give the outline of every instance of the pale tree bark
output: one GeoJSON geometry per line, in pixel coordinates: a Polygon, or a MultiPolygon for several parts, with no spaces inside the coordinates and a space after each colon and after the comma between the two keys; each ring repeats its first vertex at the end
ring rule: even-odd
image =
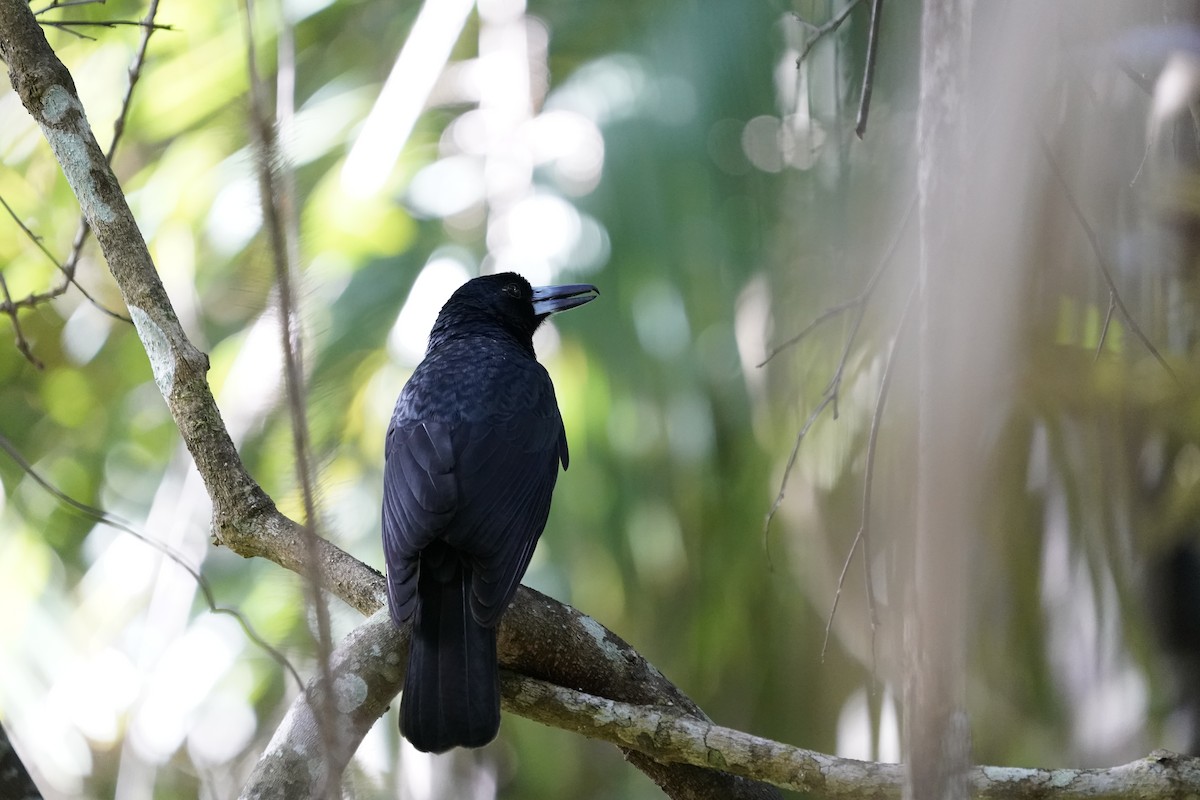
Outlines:
{"type": "Polygon", "coordinates": [[[1022,298],[1036,269],[1046,268],[1045,254],[1035,252],[1048,220],[1034,216],[1052,180],[1039,142],[1052,117],[1051,89],[1061,45],[1055,38],[1063,6],[1030,0],[975,6],[972,0],[927,0],[923,13],[917,141],[919,234],[916,519],[906,621],[905,753],[910,765],[905,786],[906,798],[957,800],[970,795],[971,723],[966,712],[966,672],[970,640],[988,635],[974,626],[970,591],[978,564],[991,455],[999,431],[1010,414],[1021,365],[1017,345],[1024,321],[1022,298]]]}
{"type": "MultiPolygon", "coordinates": [[[[589,657],[565,669],[578,680],[603,683],[604,697],[509,670],[501,672],[504,710],[619,746],[631,761],[657,781],[653,769],[685,768],[663,787],[669,797],[703,799],[768,795],[760,782],[822,798],[865,800],[899,800],[907,771],[902,765],[859,761],[799,748],[717,725],[692,712],[692,705],[623,642],[604,631],[594,620],[524,588],[518,619],[506,619],[501,631],[501,660],[524,672],[520,659],[509,662],[510,632],[520,627],[546,632],[546,652],[533,660],[548,660],[552,651],[570,661],[582,650],[589,657]],[[664,687],[655,701],[627,702],[610,699],[629,691],[635,698],[656,684],[664,687]],[[726,785],[716,785],[710,776],[725,775],[726,785]],[[567,639],[561,648],[555,637],[567,639]]],[[[1200,784],[1200,760],[1157,751],[1148,757],[1113,768],[1092,770],[973,767],[965,774],[972,797],[1000,800],[1082,800],[1177,797],[1200,784]]],[[[407,643],[406,634],[395,630],[383,609],[344,640],[331,659],[339,741],[351,745],[335,758],[343,765],[402,682],[407,643]]],[[[313,771],[312,749],[321,742],[309,697],[321,689],[316,678],[307,693],[300,695],[268,746],[242,796],[243,800],[300,800],[311,797],[324,778],[313,771]]]]}
{"type": "Polygon", "coordinates": [[[965,685],[967,554],[978,519],[973,518],[979,473],[977,460],[980,399],[972,361],[986,356],[969,348],[974,298],[967,296],[976,277],[962,241],[966,106],[972,0],[926,0],[922,18],[917,150],[919,251],[918,284],[918,376],[917,499],[913,570],[906,630],[907,672],[904,730],[909,765],[904,795],[911,800],[965,800],[970,760],[970,732],[965,709],[965,685]]]}

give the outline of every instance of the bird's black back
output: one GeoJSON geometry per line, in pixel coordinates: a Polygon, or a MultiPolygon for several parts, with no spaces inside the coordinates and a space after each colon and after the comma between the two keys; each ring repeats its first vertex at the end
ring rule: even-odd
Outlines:
{"type": "Polygon", "coordinates": [[[566,438],[550,378],[533,354],[532,335],[540,320],[533,314],[528,283],[511,275],[477,279],[463,286],[444,307],[433,330],[428,351],[398,399],[387,437],[383,513],[383,540],[388,569],[389,608],[397,626],[414,617],[414,631],[402,707],[403,733],[420,749],[440,751],[456,745],[477,746],[493,738],[499,723],[498,675],[495,660],[495,627],[515,592],[547,519],[559,465],[567,465],[566,438]]]}

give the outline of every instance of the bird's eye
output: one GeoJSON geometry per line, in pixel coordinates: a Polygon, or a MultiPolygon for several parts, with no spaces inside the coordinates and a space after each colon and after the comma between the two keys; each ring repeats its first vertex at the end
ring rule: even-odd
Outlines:
{"type": "Polygon", "coordinates": [[[516,283],[511,283],[504,286],[503,291],[508,296],[515,298],[519,298],[521,295],[520,287],[516,283]]]}

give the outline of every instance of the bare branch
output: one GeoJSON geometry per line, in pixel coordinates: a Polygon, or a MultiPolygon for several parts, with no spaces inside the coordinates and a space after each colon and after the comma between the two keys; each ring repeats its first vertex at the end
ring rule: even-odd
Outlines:
{"type": "Polygon", "coordinates": [[[772,349],[757,367],[761,368],[784,350],[799,343],[813,330],[824,322],[865,303],[870,299],[880,279],[887,268],[893,261],[913,216],[913,212],[916,207],[915,196],[906,210],[899,227],[884,256],[859,294],[844,302],[826,309],[799,332],[772,349]]]}
{"type": "MultiPolygon", "coordinates": [[[[335,756],[339,775],[354,749],[402,686],[410,629],[396,630],[384,607],[346,637],[331,656],[332,684],[315,677],[305,694],[297,698],[265,751],[243,793],[242,798],[307,798],[325,776],[308,771],[312,760],[311,743],[318,739],[312,698],[325,695],[324,686],[332,685],[336,723],[342,748],[335,756]],[[281,774],[290,776],[285,787],[270,778],[281,774]]],[[[517,673],[642,707],[669,708],[698,722],[710,723],[699,707],[625,642],[586,615],[522,586],[499,629],[499,658],[507,676],[517,673]]],[[[769,786],[739,778],[709,764],[697,766],[663,763],[622,742],[614,741],[635,766],[650,776],[671,798],[776,798],[779,794],[769,786]]],[[[507,677],[501,682],[505,708],[525,716],[530,714],[517,696],[520,688],[507,677]]],[[[595,718],[566,711],[566,717],[576,717],[574,724],[550,723],[569,729],[586,729],[595,718]]]]}
{"type": "Polygon", "coordinates": [[[35,16],[39,16],[45,12],[61,8],[74,7],[90,5],[101,5],[105,4],[106,0],[53,0],[50,4],[37,10],[33,11],[35,16]]]}
{"type": "MultiPolygon", "coordinates": [[[[106,162],[111,168],[117,147],[122,136],[132,101],[134,89],[139,82],[150,38],[153,33],[158,27],[154,23],[157,13],[159,0],[151,0],[143,20],[144,26],[142,36],[128,71],[129,79],[119,112],[113,126],[113,135],[105,157],[106,162]]],[[[70,254],[62,268],[73,278],[75,270],[90,232],[86,217],[81,216],[70,254]]],[[[79,4],[87,4],[93,0],[79,0],[79,4]]]]}
{"type": "MultiPolygon", "coordinates": [[[[614,701],[521,676],[503,675],[505,706],[530,718],[644,752],[661,761],[706,766],[718,765],[723,770],[817,797],[892,800],[900,798],[905,769],[904,765],[858,761],[795,747],[698,720],[665,706],[640,706],[614,701]]],[[[1146,758],[1108,769],[1056,770],[979,766],[970,769],[967,776],[972,796],[985,800],[1047,800],[1096,800],[1100,798],[1169,797],[1187,795],[1200,783],[1200,759],[1157,750],[1146,758]]]]}
{"type": "Polygon", "coordinates": [[[106,156],[107,164],[112,165],[117,146],[123,133],[132,101],[134,90],[140,79],[150,38],[155,30],[165,29],[170,30],[171,26],[159,25],[155,24],[159,0],[150,0],[146,15],[142,20],[143,32],[137,49],[128,70],[129,79],[118,115],[113,125],[113,135],[106,156]]]}
{"type": "Polygon", "coordinates": [[[844,561],[827,621],[821,655],[823,661],[827,650],[830,633],[849,566],[860,543],[864,549],[865,582],[872,635],[872,659],[874,667],[875,635],[879,623],[870,573],[869,533],[870,513],[877,440],[898,349],[915,293],[915,287],[910,292],[895,333],[887,356],[869,432],[864,472],[863,496],[860,526],[844,561]]]}
{"type": "MultiPolygon", "coordinates": [[[[833,375],[823,393],[822,399],[811,413],[797,435],[783,474],[777,495],[765,517],[763,529],[764,547],[767,543],[770,525],[785,497],[786,487],[797,458],[801,443],[814,422],[827,406],[833,405],[833,418],[838,419],[837,399],[844,370],[863,318],[866,305],[886,268],[892,261],[900,246],[916,205],[915,197],[907,209],[901,223],[884,256],[861,292],[852,299],[825,311],[799,333],[773,349],[759,366],[763,366],[781,351],[798,343],[819,324],[854,308],[857,312],[833,375]]],[[[766,548],[770,563],[770,550],[766,548]]]]}
{"type": "Polygon", "coordinates": [[[879,33],[882,11],[882,0],[872,0],[866,59],[864,65],[864,72],[855,130],[857,137],[861,140],[865,133],[873,87],[873,81],[875,70],[879,40],[879,33]]]}
{"type": "Polygon", "coordinates": [[[1108,305],[1093,360],[1093,362],[1098,361],[1102,353],[1111,322],[1114,311],[1116,307],[1115,294],[1110,292],[1108,305]]]}
{"type": "MultiPolygon", "coordinates": [[[[1099,238],[1091,226],[1079,205],[1063,172],[1044,137],[1039,135],[1038,140],[1044,154],[1071,210],[1082,228],[1096,259],[1097,265],[1108,287],[1110,304],[1116,307],[1135,336],[1178,385],[1181,380],[1154,344],[1148,338],[1121,298],[1099,238]]],[[[1105,332],[1109,328],[1106,319],[1105,332]]]]}
{"type": "MultiPolygon", "coordinates": [[[[797,435],[783,474],[777,495],[764,519],[763,535],[765,544],[769,542],[768,535],[770,525],[785,497],[786,488],[797,459],[799,448],[808,431],[825,408],[832,405],[834,420],[838,418],[837,402],[845,367],[865,313],[865,304],[859,303],[856,307],[856,314],[833,375],[823,393],[821,401],[811,413],[797,435]]],[[[770,561],[770,550],[767,546],[768,561],[770,561]]]]}
{"type": "Polygon", "coordinates": [[[769,543],[769,533],[770,525],[785,497],[786,490],[790,475],[795,465],[800,447],[808,431],[825,408],[833,402],[833,395],[827,393],[813,410],[796,436],[793,446],[786,464],[777,494],[765,517],[762,534],[769,565],[773,567],[771,563],[769,543]]]}
{"type": "Polygon", "coordinates": [[[41,22],[42,25],[64,31],[83,39],[93,40],[95,38],[79,32],[73,29],[79,27],[91,27],[114,28],[124,26],[134,26],[141,27],[147,30],[174,30],[172,25],[164,24],[148,23],[144,21],[130,20],[60,20],[50,21],[46,20],[41,22]]]}
{"type": "MultiPolygon", "coordinates": [[[[768,797],[772,792],[757,781],[823,798],[894,800],[900,798],[905,766],[845,759],[777,742],[714,724],[678,700],[678,690],[668,684],[659,692],[620,699],[621,689],[609,685],[603,695],[586,683],[575,689],[536,675],[514,673],[506,635],[518,628],[545,628],[549,638],[564,637],[571,645],[567,657],[574,653],[575,639],[591,639],[590,668],[602,663],[605,678],[631,672],[636,685],[646,686],[639,658],[623,666],[626,653],[611,646],[629,647],[615,637],[597,642],[593,632],[604,630],[593,620],[522,587],[514,607],[520,619],[506,615],[501,628],[502,692],[504,710],[619,746],[631,760],[640,759],[663,768],[688,769],[691,776],[711,778],[706,786],[695,784],[685,791],[667,790],[670,797],[768,797]]],[[[1110,798],[1183,796],[1200,788],[1200,760],[1157,751],[1144,759],[1108,769],[1048,770],[976,766],[967,773],[973,795],[986,800],[1092,800],[1110,798]]],[[[333,695],[344,742],[354,743],[339,754],[341,767],[401,686],[409,634],[395,629],[383,608],[343,640],[333,655],[333,695]]],[[[325,690],[316,684],[292,706],[260,760],[242,796],[243,800],[307,798],[322,776],[313,774],[310,746],[316,735],[309,698],[325,690]],[[271,775],[287,775],[287,782],[272,781],[271,775]]]]}
{"type": "Polygon", "coordinates": [[[23,333],[18,316],[18,311],[12,300],[7,283],[1,271],[0,273],[0,292],[3,296],[3,311],[10,317],[16,344],[18,350],[36,369],[40,370],[44,368],[44,364],[34,355],[23,333]]]}
{"type": "MultiPolygon", "coordinates": [[[[297,477],[300,484],[304,513],[301,529],[306,558],[306,593],[315,617],[317,630],[317,669],[324,685],[334,685],[330,662],[333,645],[328,608],[321,590],[323,580],[321,560],[317,558],[319,517],[316,506],[312,457],[305,400],[302,360],[302,342],[295,324],[298,315],[293,287],[295,226],[287,223],[288,211],[294,207],[279,148],[274,122],[266,104],[264,84],[258,69],[254,37],[252,0],[243,0],[250,102],[250,124],[256,156],[260,201],[278,288],[281,343],[297,477]]],[[[329,692],[323,692],[312,697],[327,775],[337,775],[340,771],[335,762],[336,754],[343,750],[329,692]]],[[[336,783],[318,783],[315,794],[319,796],[339,797],[336,783]]]]}
{"type": "Polygon", "coordinates": [[[840,304],[827,308],[811,321],[799,332],[771,350],[762,362],[758,363],[756,367],[760,368],[764,366],[782,351],[799,343],[810,333],[823,323],[840,315],[846,311],[859,306],[870,293],[876,276],[880,274],[878,270],[862,293],[840,304]]]}
{"type": "MultiPolygon", "coordinates": [[[[63,275],[63,283],[44,292],[32,293],[14,302],[6,285],[2,286],[3,301],[0,311],[11,317],[18,350],[38,368],[42,368],[42,363],[34,356],[21,332],[16,311],[21,307],[32,308],[62,295],[73,285],[93,306],[110,317],[132,323],[131,318],[104,306],[79,284],[75,276],[76,268],[88,231],[86,220],[82,219],[67,261],[64,265],[48,250],[42,239],[30,230],[4,199],[0,197],[0,204],[28,238],[38,247],[63,275]]],[[[114,135],[107,154],[107,162],[111,165],[116,146],[123,131],[134,89],[139,77],[150,35],[154,30],[171,27],[154,24],[159,0],[151,0],[146,16],[141,23],[113,22],[109,23],[58,21],[42,23],[54,27],[60,27],[79,24],[97,24],[111,27],[117,24],[139,24],[145,27],[140,44],[129,70],[130,79],[118,117],[114,124],[114,135]]],[[[50,4],[32,13],[37,16],[53,9],[92,4],[103,0],[66,0],[50,4]]],[[[72,31],[68,31],[84,38],[90,38],[72,31]]]]}
{"type": "Polygon", "coordinates": [[[273,503],[245,471],[214,401],[205,377],[209,359],[194,347],[183,332],[119,184],[89,126],[69,72],[53,52],[35,18],[22,0],[0,0],[0,55],[8,65],[8,74],[25,108],[37,122],[55,154],[108,263],[148,355],[154,377],[211,496],[218,535],[227,528],[275,512],[273,503]]]}
{"type": "Polygon", "coordinates": [[[820,26],[816,26],[801,20],[804,25],[814,30],[813,35],[807,39],[804,48],[796,61],[797,68],[805,60],[813,47],[825,36],[834,32],[843,24],[861,0],[851,0],[846,6],[825,23],[820,26]]]}
{"type": "Polygon", "coordinates": [[[9,313],[13,310],[21,307],[32,308],[64,294],[69,286],[73,286],[102,313],[125,322],[133,322],[130,318],[107,308],[101,304],[76,281],[74,267],[68,268],[60,264],[44,244],[42,238],[29,229],[6,201],[0,196],[0,204],[22,231],[31,241],[55,266],[63,274],[63,281],[60,285],[42,293],[33,293],[14,302],[9,296],[0,307],[0,312],[9,313]]]}
{"type": "Polygon", "coordinates": [[[351,632],[330,657],[326,676],[314,679],[295,700],[258,761],[240,796],[244,800],[304,800],[336,790],[341,775],[366,733],[383,714],[402,684],[408,645],[408,631],[396,630],[385,607],[351,632]],[[312,743],[334,741],[338,749],[325,752],[323,759],[313,759],[312,743]],[[326,730],[331,723],[337,728],[331,738],[326,730]]]}

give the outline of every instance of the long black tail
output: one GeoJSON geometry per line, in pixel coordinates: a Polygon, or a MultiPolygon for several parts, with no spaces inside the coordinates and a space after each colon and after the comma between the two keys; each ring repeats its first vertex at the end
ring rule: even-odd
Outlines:
{"type": "Polygon", "coordinates": [[[480,747],[494,739],[499,729],[500,703],[496,629],[482,626],[474,618],[469,608],[470,570],[451,549],[430,553],[431,548],[422,553],[418,583],[418,601],[401,704],[400,731],[419,751],[439,753],[456,746],[480,747]]]}

